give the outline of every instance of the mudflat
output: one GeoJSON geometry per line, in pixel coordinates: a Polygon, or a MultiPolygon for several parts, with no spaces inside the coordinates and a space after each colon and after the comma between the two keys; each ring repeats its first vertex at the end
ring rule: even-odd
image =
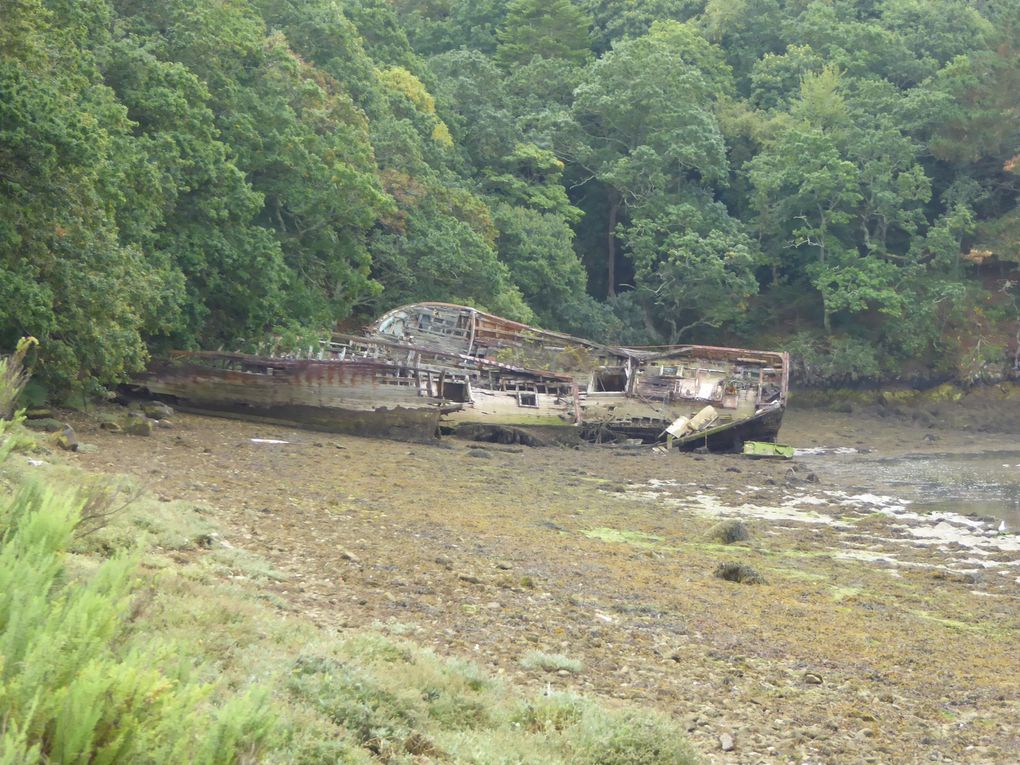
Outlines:
{"type": "MultiPolygon", "coordinates": [[[[692,742],[708,763],[1014,763],[1020,761],[1020,537],[966,511],[923,514],[898,496],[869,489],[870,476],[826,470],[807,456],[788,461],[753,460],[736,455],[665,453],[645,447],[522,448],[445,440],[436,446],[349,437],[190,415],[174,415],[172,427],[142,438],[107,432],[90,416],[72,420],[80,438],[98,447],[72,459],[90,471],[136,475],[157,495],[206,507],[222,531],[215,543],[241,547],[264,558],[278,575],[258,583],[295,617],[329,628],[387,627],[449,656],[464,656],[522,685],[566,689],[659,709],[685,722],[692,742]],[[563,655],[572,661],[546,666],[522,659],[537,652],[563,655]],[[742,568],[754,571],[741,582],[717,576],[742,568]]],[[[798,447],[872,449],[891,456],[927,450],[1015,448],[1015,438],[950,431],[872,418],[792,410],[779,438],[798,447]]]]}

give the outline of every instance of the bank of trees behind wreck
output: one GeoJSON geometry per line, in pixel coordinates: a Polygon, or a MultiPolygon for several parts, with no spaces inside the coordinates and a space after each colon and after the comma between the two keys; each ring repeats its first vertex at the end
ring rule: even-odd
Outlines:
{"type": "Polygon", "coordinates": [[[270,339],[314,336],[340,321],[359,323],[397,304],[423,299],[468,303],[508,317],[600,340],[629,343],[711,342],[789,349],[800,359],[802,377],[834,382],[897,375],[980,377],[1008,366],[1017,348],[1020,220],[1017,204],[1020,1],[963,1],[571,0],[353,0],[165,0],[0,0],[0,351],[28,333],[41,339],[40,371],[55,388],[108,384],[143,366],[149,353],[173,347],[258,349],[270,339]]]}

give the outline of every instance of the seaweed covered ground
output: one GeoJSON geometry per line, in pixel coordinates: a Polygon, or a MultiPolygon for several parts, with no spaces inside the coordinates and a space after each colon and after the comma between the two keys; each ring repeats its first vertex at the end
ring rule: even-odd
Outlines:
{"type": "MultiPolygon", "coordinates": [[[[892,497],[867,492],[869,476],[834,479],[801,459],[790,462],[752,461],[736,455],[669,454],[643,447],[521,448],[445,440],[434,446],[355,438],[182,414],[146,439],[102,430],[95,415],[71,417],[80,440],[93,446],[70,457],[87,471],[134,474],[161,500],[190,503],[214,517],[220,530],[205,546],[251,553],[267,563],[257,576],[268,603],[293,617],[336,629],[372,627],[403,636],[446,656],[467,658],[523,686],[571,691],[653,707],[682,721],[705,763],[1014,763],[1020,760],[1020,710],[1015,669],[1020,665],[1020,547],[1015,536],[965,516],[927,518],[892,497]],[[754,569],[743,583],[715,576],[728,566],[754,569]],[[748,536],[732,530],[739,519],[748,536]]],[[[832,413],[790,412],[781,436],[798,447],[870,447],[892,454],[971,439],[966,448],[995,448],[997,436],[974,437],[832,413]]],[[[235,577],[256,576],[240,566],[235,577]]]]}

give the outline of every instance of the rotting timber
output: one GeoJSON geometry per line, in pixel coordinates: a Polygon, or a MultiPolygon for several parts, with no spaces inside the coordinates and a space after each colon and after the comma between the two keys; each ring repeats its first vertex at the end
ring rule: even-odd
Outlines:
{"type": "Polygon", "coordinates": [[[440,417],[461,405],[428,393],[424,372],[412,364],[396,364],[368,357],[308,359],[267,358],[234,353],[212,352],[176,352],[167,360],[156,362],[136,382],[153,394],[173,401],[178,407],[211,414],[283,424],[296,424],[310,429],[412,441],[429,441],[437,436],[440,417]]]}
{"type": "Polygon", "coordinates": [[[691,345],[639,348],[615,347],[518,323],[465,306],[422,302],[392,310],[357,334],[336,334],[303,360],[217,352],[178,352],[155,364],[136,381],[151,393],[197,411],[353,434],[416,441],[430,441],[442,430],[481,440],[513,440],[531,444],[634,439],[649,443],[665,440],[682,449],[738,450],[744,441],[775,441],[786,405],[790,358],[784,353],[691,345]]]}
{"type": "Polygon", "coordinates": [[[647,443],[664,439],[667,429],[710,408],[715,415],[703,419],[704,427],[679,433],[671,442],[681,448],[738,449],[746,440],[775,441],[788,398],[789,356],[785,353],[693,345],[634,348],[608,346],[565,334],[543,330],[463,306],[440,303],[420,303],[393,309],[365,329],[365,335],[372,340],[457,356],[460,360],[455,399],[464,407],[445,418],[453,427],[510,427],[548,430],[570,428],[588,440],[638,439],[647,443]],[[493,364],[512,370],[546,370],[518,377],[485,375],[482,367],[493,364]]]}

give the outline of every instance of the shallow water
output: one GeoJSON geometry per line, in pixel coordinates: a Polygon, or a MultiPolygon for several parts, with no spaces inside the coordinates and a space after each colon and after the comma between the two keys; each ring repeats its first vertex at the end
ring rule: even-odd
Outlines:
{"type": "Polygon", "coordinates": [[[830,450],[815,454],[799,454],[797,459],[824,478],[828,476],[867,491],[892,494],[912,501],[911,510],[918,512],[951,512],[994,518],[1005,522],[1009,531],[1020,532],[1020,450],[993,450],[995,451],[921,453],[889,456],[874,452],[841,453],[830,450]]]}

